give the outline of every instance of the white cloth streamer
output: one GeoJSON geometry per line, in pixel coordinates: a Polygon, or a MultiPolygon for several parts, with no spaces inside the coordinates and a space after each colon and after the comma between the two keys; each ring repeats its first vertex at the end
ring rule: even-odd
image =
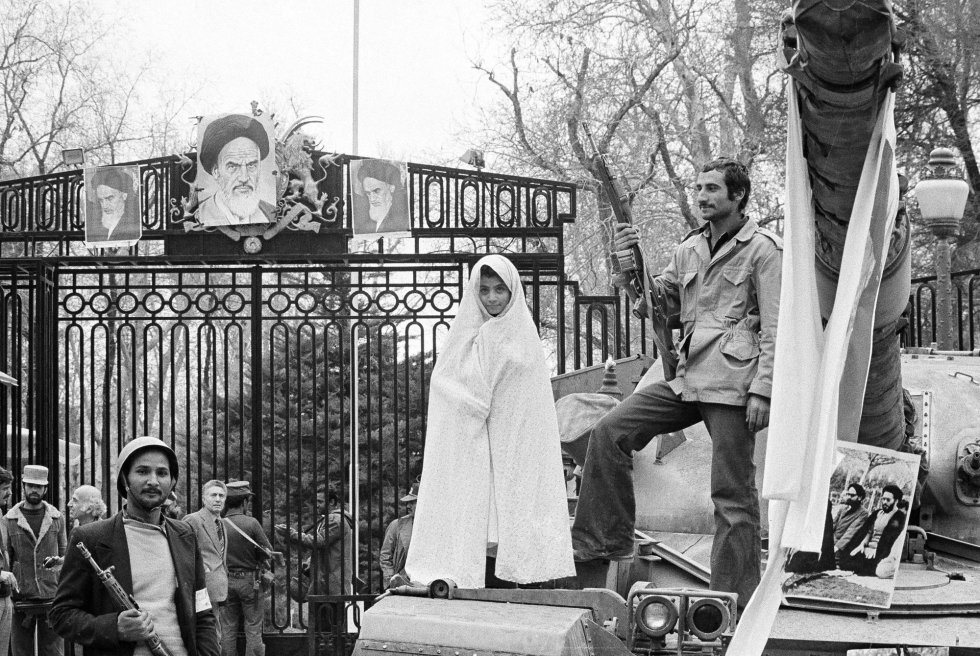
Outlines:
{"type": "Polygon", "coordinates": [[[436,579],[452,579],[459,587],[484,587],[487,550],[496,544],[496,577],[523,584],[575,575],[557,419],[546,361],[537,331],[527,306],[519,275],[513,264],[501,255],[489,255],[476,262],[431,377],[425,450],[414,530],[405,568],[412,582],[428,583],[436,579]],[[483,266],[492,268],[512,292],[510,303],[497,317],[491,317],[479,299],[480,273],[483,266]]]}
{"type": "Polygon", "coordinates": [[[728,652],[748,656],[762,653],[780,605],[782,574],[789,548],[815,552],[820,551],[836,439],[856,441],[857,426],[840,420],[844,417],[859,417],[867,374],[877,293],[898,206],[898,184],[894,158],[894,93],[888,93],[871,138],[848,227],[834,305],[825,329],[821,332],[815,268],[812,197],[802,151],[802,134],[795,81],[788,77],[787,185],[782,294],[774,369],[773,394],[763,493],[771,501],[768,567],[737,628],[728,652]]]}

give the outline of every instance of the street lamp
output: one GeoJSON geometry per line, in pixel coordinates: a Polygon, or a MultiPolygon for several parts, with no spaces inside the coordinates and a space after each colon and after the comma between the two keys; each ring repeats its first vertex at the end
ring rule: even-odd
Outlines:
{"type": "Polygon", "coordinates": [[[951,243],[957,236],[962,219],[969,191],[969,186],[957,164],[954,152],[947,148],[936,148],[930,155],[926,172],[915,188],[916,196],[923,220],[936,238],[935,262],[937,279],[936,288],[936,331],[939,350],[952,350],[955,346],[953,332],[955,326],[951,274],[951,243]]]}

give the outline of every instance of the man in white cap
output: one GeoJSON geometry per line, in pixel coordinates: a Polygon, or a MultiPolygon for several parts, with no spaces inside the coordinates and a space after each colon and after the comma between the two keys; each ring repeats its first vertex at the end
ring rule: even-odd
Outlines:
{"type": "Polygon", "coordinates": [[[175,452],[158,438],[144,436],[128,442],[118,456],[117,492],[126,500],[123,509],[113,516],[75,529],[49,616],[52,626],[64,638],[84,646],[85,656],[151,656],[145,640],[156,635],[172,656],[217,656],[219,651],[215,616],[207,593],[203,562],[193,530],[186,523],[163,517],[161,508],[178,479],[178,462],[175,452]],[[100,569],[110,568],[122,589],[136,601],[140,609],[121,610],[77,545],[83,542],[100,569]]]}
{"type": "MultiPolygon", "coordinates": [[[[67,542],[64,516],[58,509],[44,501],[48,486],[48,468],[40,465],[25,465],[21,479],[23,500],[11,508],[4,517],[8,542],[7,546],[11,568],[17,580],[19,589],[15,599],[26,601],[35,601],[40,605],[54,596],[67,542]]],[[[60,656],[63,652],[63,643],[45,620],[45,613],[20,610],[15,609],[11,634],[12,656],[30,656],[35,653],[35,623],[38,656],[60,656]]]]}
{"type": "Polygon", "coordinates": [[[414,513],[417,501],[418,485],[417,483],[399,500],[406,505],[406,514],[394,520],[387,528],[382,545],[379,559],[383,577],[383,582],[386,588],[405,584],[409,582],[404,569],[414,524],[414,513]]]}

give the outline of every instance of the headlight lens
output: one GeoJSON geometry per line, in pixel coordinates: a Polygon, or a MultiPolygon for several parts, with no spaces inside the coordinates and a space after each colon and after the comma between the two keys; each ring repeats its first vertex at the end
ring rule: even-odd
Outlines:
{"type": "Polygon", "coordinates": [[[731,618],[727,607],[721,600],[714,598],[702,598],[694,601],[690,604],[687,614],[687,628],[696,636],[702,640],[708,641],[716,639],[726,630],[731,618]]]}
{"type": "Polygon", "coordinates": [[[674,629],[678,616],[676,605],[671,599],[658,595],[651,595],[643,598],[636,607],[635,616],[636,625],[645,633],[652,637],[663,637],[674,629]]]}

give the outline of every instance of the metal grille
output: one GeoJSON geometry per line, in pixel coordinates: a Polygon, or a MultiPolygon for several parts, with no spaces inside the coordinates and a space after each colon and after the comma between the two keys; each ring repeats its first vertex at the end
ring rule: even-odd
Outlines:
{"type": "MultiPolygon", "coordinates": [[[[584,296],[564,272],[562,227],[575,216],[575,187],[564,183],[409,164],[412,235],[395,254],[382,252],[385,243],[360,243],[361,252],[250,256],[169,254],[182,237],[180,198],[188,193],[184,160],[174,157],[141,162],[144,240],[125,256],[93,256],[81,247],[82,178],[78,171],[0,183],[0,367],[22,381],[19,388],[0,388],[0,464],[18,473],[26,462],[46,463],[53,469],[49,500],[59,506],[80,483],[105,489],[111,511],[117,509],[114,457],[125,442],[139,435],[154,435],[173,445],[180,459],[179,502],[188,511],[200,508],[200,484],[210,479],[249,478],[256,493],[251,510],[271,536],[276,523],[308,531],[317,518],[314,493],[321,482],[331,485],[352,504],[357,550],[340,558],[356,560],[363,593],[382,591],[378,554],[386,525],[404,511],[399,499],[421,470],[428,379],[442,339],[452,322],[470,267],[483,252],[506,252],[521,272],[530,308],[556,373],[645,349],[645,333],[616,296],[584,296]]],[[[289,547],[284,571],[277,572],[267,630],[283,633],[306,622],[286,592],[308,552],[289,547]]],[[[348,158],[339,156],[320,188],[331,193],[337,221],[323,230],[344,246],[350,232],[348,158]]]]}

